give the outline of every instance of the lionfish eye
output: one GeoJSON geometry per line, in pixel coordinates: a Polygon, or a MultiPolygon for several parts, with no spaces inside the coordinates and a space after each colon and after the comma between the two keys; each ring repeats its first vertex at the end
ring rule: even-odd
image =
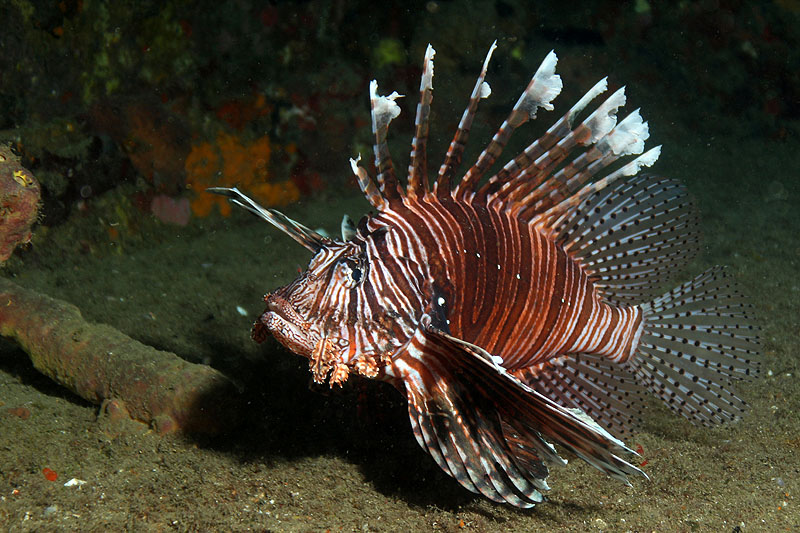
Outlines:
{"type": "Polygon", "coordinates": [[[358,261],[351,259],[344,259],[340,264],[346,267],[347,272],[345,274],[348,278],[348,286],[354,287],[362,281],[364,273],[363,266],[358,261]]]}

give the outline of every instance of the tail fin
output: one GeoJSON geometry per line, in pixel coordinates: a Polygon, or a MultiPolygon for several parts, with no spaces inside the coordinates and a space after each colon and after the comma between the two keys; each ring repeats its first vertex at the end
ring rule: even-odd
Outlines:
{"type": "Polygon", "coordinates": [[[732,381],[750,379],[758,374],[760,366],[758,328],[752,323],[752,305],[737,291],[731,278],[722,267],[715,267],[649,303],[643,305],[645,324],[636,355],[627,363],[639,382],[657,396],[671,409],[695,423],[708,426],[738,420],[746,407],[746,403],[736,396],[731,386],[732,381]]]}

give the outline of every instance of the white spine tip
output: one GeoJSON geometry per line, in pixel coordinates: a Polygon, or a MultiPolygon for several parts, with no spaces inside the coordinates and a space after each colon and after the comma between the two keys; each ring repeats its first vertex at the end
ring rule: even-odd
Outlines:
{"type": "Polygon", "coordinates": [[[429,43],[425,53],[424,61],[423,76],[422,75],[420,90],[432,90],[432,80],[434,73],[434,66],[433,59],[436,53],[435,49],[429,43]]]}
{"type": "Polygon", "coordinates": [[[555,53],[551,50],[544,59],[534,75],[531,83],[523,96],[524,100],[523,106],[528,110],[531,119],[535,118],[537,110],[541,107],[548,111],[553,110],[553,106],[551,102],[560,94],[563,84],[560,76],[554,73],[558,59],[555,53]]]}
{"type": "Polygon", "coordinates": [[[497,47],[497,40],[495,40],[492,44],[485,58],[482,68],[482,72],[486,72],[489,63],[494,51],[497,47]]]}
{"type": "Polygon", "coordinates": [[[582,112],[589,103],[600,94],[601,94],[607,90],[607,78],[603,78],[598,82],[573,106],[568,113],[568,122],[571,127],[575,118],[575,117],[582,112]]]}
{"type": "Polygon", "coordinates": [[[376,80],[370,81],[370,96],[372,107],[372,113],[374,125],[377,130],[387,126],[390,122],[399,115],[401,111],[399,106],[395,100],[404,96],[394,91],[389,95],[385,96],[381,96],[377,94],[377,89],[378,85],[376,80]]]}
{"type": "Polygon", "coordinates": [[[604,102],[586,119],[585,124],[589,127],[592,132],[591,143],[595,143],[600,139],[606,136],[617,124],[617,111],[621,106],[625,105],[626,99],[624,86],[615,92],[604,102]]]}
{"type": "Polygon", "coordinates": [[[621,168],[620,171],[623,175],[632,176],[638,173],[642,167],[651,167],[658,159],[661,152],[661,147],[660,145],[649,150],[621,168]]]}
{"type": "Polygon", "coordinates": [[[359,169],[358,164],[359,163],[361,159],[361,155],[359,154],[356,159],[350,158],[350,162],[351,168],[353,172],[357,177],[359,173],[358,170],[359,169]]]}
{"type": "Polygon", "coordinates": [[[605,139],[601,140],[599,144],[606,143],[614,155],[621,156],[632,154],[641,154],[644,149],[645,142],[649,137],[649,130],[647,122],[643,121],[638,108],[622,120],[617,125],[605,139]]]}

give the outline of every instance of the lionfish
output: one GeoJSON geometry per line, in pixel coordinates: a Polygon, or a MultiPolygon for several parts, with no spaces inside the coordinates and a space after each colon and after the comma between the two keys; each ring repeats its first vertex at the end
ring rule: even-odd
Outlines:
{"type": "Polygon", "coordinates": [[[271,335],[291,351],[308,358],[314,382],[342,385],[351,373],[392,383],[407,399],[410,422],[417,441],[444,471],[466,488],[496,501],[527,508],[543,500],[549,464],[566,464],[551,443],[556,443],[605,473],[630,485],[627,476],[646,474],[620,456],[635,453],[620,440],[639,419],[644,389],[650,391],[672,410],[695,423],[709,426],[738,419],[746,405],[731,389],[731,382],[756,376],[759,367],[757,329],[751,322],[751,308],[724,269],[716,266],[661,296],[659,288],[699,250],[698,217],[685,188],[673,179],[638,173],[656,161],[661,147],[643,151],[650,131],[637,109],[618,122],[617,111],[627,100],[622,87],[581,120],[580,114],[607,86],[606,78],[598,82],[539,138],[486,179],[514,130],[547,109],[562,89],[555,52],[549,53],[486,148],[460,179],[455,179],[478,104],[492,92],[484,77],[496,43],[491,46],[434,184],[429,184],[426,156],[435,50],[429,45],[425,53],[406,188],[401,186],[386,144],[389,123],[400,114],[396,92],[380,97],[375,80],[369,85],[377,178],[374,182],[356,158],[349,160],[361,189],[376,212],[365,215],[355,227],[345,216],[338,241],[258,204],[235,188],[210,188],[278,228],[314,254],[307,269],[296,280],[265,295],[266,309],[253,326],[253,338],[260,343],[271,335]],[[637,156],[609,171],[604,170],[625,156],[637,156]]]}

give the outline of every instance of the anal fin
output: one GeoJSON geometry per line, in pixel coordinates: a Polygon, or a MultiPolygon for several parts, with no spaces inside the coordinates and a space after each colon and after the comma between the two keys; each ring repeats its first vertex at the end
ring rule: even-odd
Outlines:
{"type": "Polygon", "coordinates": [[[606,430],[618,437],[627,437],[639,421],[640,415],[644,408],[644,388],[636,382],[636,378],[630,370],[623,366],[614,363],[605,357],[589,354],[573,354],[550,360],[535,366],[517,370],[512,373],[522,382],[565,407],[582,410],[606,430]]]}

